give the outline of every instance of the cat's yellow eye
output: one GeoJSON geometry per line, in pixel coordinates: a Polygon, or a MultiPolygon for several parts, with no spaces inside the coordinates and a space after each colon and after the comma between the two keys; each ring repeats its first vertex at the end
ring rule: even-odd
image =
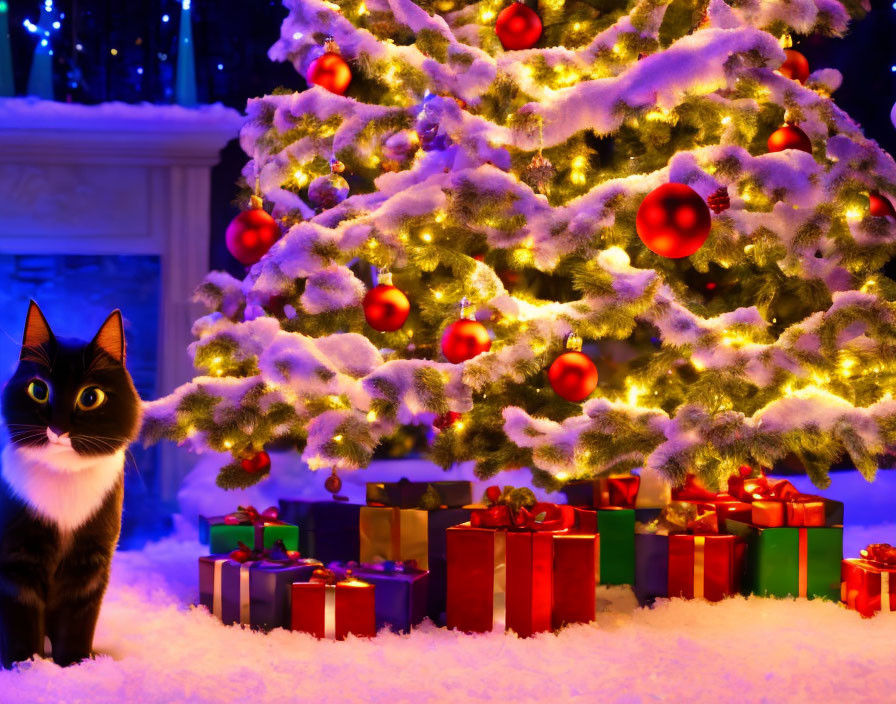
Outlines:
{"type": "Polygon", "coordinates": [[[26,388],[26,392],[30,398],[38,403],[43,404],[47,403],[49,399],[49,387],[44,381],[37,379],[30,381],[26,388]]]}
{"type": "Polygon", "coordinates": [[[106,401],[106,395],[100,387],[90,386],[82,389],[77,398],[76,405],[78,409],[85,411],[95,410],[101,406],[106,401]]]}

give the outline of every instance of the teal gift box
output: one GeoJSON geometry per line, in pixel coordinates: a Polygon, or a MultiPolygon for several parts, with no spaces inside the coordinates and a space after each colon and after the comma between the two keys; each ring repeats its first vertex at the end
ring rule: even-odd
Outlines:
{"type": "Polygon", "coordinates": [[[597,525],[599,537],[600,563],[599,583],[603,585],[633,585],[635,580],[635,509],[610,509],[597,510],[597,525]]]}
{"type": "Polygon", "coordinates": [[[287,551],[299,551],[299,530],[297,526],[279,520],[277,508],[272,507],[260,513],[253,507],[240,507],[236,512],[226,516],[222,522],[209,525],[209,545],[211,554],[227,554],[238,548],[240,542],[259,551],[271,548],[280,539],[287,551]]]}
{"type": "Polygon", "coordinates": [[[834,600],[840,599],[841,563],[843,555],[842,540],[842,526],[824,527],[760,527],[747,523],[730,519],[725,521],[726,532],[740,536],[746,540],[746,566],[742,584],[743,592],[763,596],[820,598],[834,600]]]}

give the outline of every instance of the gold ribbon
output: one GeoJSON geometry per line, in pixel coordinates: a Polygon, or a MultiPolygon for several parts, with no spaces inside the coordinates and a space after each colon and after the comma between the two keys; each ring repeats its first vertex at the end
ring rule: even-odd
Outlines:
{"type": "Polygon", "coordinates": [[[213,601],[212,612],[214,616],[220,620],[223,620],[222,593],[222,567],[228,558],[215,559],[214,565],[213,582],[213,601]]]}
{"type": "Polygon", "coordinates": [[[699,535],[694,537],[694,557],[693,580],[693,598],[704,598],[705,566],[705,536],[699,535]]]}
{"type": "Polygon", "coordinates": [[[600,561],[600,534],[595,534],[595,584],[596,586],[600,585],[601,566],[600,561]]]}
{"type": "Polygon", "coordinates": [[[891,608],[890,591],[890,572],[881,569],[881,588],[880,592],[881,596],[881,610],[885,612],[890,612],[894,610],[891,608]]]}
{"type": "Polygon", "coordinates": [[[506,595],[507,585],[506,542],[507,534],[505,530],[497,530],[493,532],[494,556],[493,608],[492,630],[502,632],[506,630],[506,595]]]}
{"type": "Polygon", "coordinates": [[[324,638],[331,639],[336,639],[336,584],[324,584],[324,638]]]}
{"type": "Polygon", "coordinates": [[[808,534],[806,528],[799,528],[799,553],[798,584],[798,596],[804,598],[808,596],[808,534]]]}

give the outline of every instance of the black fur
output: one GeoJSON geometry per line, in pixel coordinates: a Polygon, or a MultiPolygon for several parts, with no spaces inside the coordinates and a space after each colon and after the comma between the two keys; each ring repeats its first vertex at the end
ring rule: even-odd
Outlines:
{"type": "MultiPolygon", "coordinates": [[[[0,667],[9,668],[11,664],[43,653],[45,636],[50,639],[55,663],[68,665],[90,657],[97,618],[108,581],[111,559],[119,536],[124,484],[121,478],[92,517],[71,533],[61,531],[54,523],[36,515],[0,477],[0,667]]],[[[70,433],[72,448],[81,456],[109,455],[125,447],[135,438],[140,422],[140,401],[124,363],[124,340],[119,312],[114,312],[91,342],[56,339],[36,305],[31,304],[19,366],[3,392],[2,409],[13,446],[45,446],[48,426],[57,434],[70,433]],[[103,406],[87,412],[76,408],[76,398],[85,385],[97,385],[107,394],[103,406]],[[40,404],[29,397],[26,390],[35,377],[47,381],[52,392],[48,403],[40,404]]]]}

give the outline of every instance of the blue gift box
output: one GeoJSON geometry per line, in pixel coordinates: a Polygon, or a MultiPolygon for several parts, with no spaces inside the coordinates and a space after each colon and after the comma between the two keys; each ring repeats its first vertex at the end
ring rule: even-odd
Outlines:
{"type": "Polygon", "coordinates": [[[395,632],[409,632],[413,626],[418,625],[427,616],[427,603],[430,574],[429,570],[419,570],[407,568],[403,570],[396,569],[393,563],[388,562],[375,565],[348,565],[344,563],[334,563],[328,566],[339,578],[344,578],[350,570],[352,578],[375,585],[375,613],[377,630],[387,625],[395,632]]]}

